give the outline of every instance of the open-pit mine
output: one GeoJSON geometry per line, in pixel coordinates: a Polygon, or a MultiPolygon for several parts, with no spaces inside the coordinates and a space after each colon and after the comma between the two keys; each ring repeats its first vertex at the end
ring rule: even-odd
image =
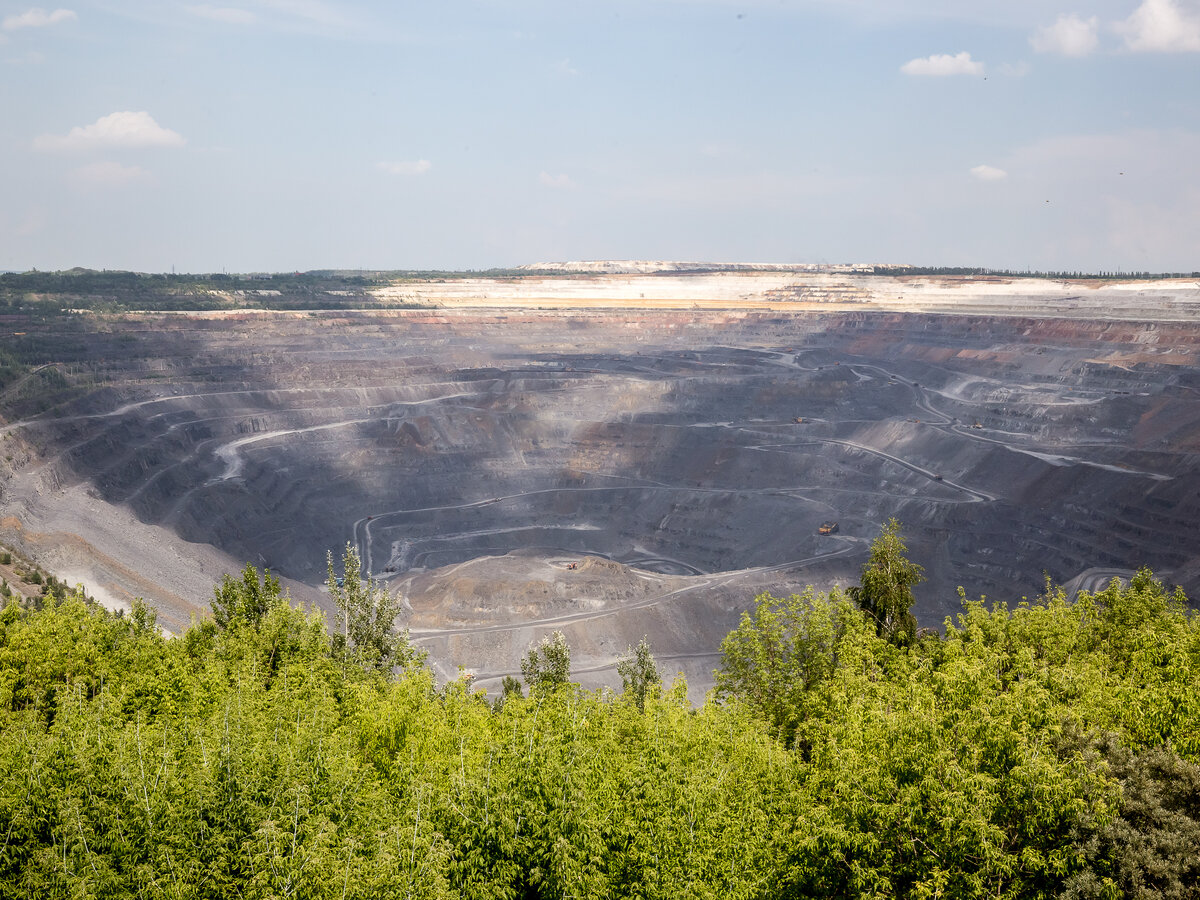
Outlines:
{"type": "Polygon", "coordinates": [[[670,267],[578,268],[548,275],[544,266],[528,276],[407,280],[373,291],[373,309],[350,309],[340,295],[321,310],[76,314],[8,324],[55,349],[55,361],[25,378],[53,375],[73,388],[65,401],[41,409],[6,391],[0,541],[29,554],[113,606],[145,596],[172,632],[206,610],[214,582],[248,562],[282,576],[293,598],[331,609],[323,589],[327,554],[355,544],[370,575],[405,598],[401,621],[443,678],[465,667],[486,688],[519,671],[521,655],[541,636],[561,629],[572,647],[573,673],[584,684],[616,683],[614,660],[645,634],[667,673],[683,671],[695,696],[711,685],[720,641],[759,592],[853,584],[883,521],[900,519],[912,559],[927,569],[915,611],[923,626],[938,627],[966,595],[1015,602],[1053,583],[1092,589],[1144,565],[1193,594],[1200,591],[1200,284],[1194,281],[1090,282],[1034,279],[898,277],[767,268],[695,272],[670,267]]]}

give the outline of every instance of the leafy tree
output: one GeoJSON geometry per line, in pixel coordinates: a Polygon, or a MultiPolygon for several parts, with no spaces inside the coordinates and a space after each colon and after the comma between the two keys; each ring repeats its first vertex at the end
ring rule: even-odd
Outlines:
{"type": "Polygon", "coordinates": [[[539,898],[908,898],[1197,897],[1200,808],[1200,619],[1147,575],[1072,601],[1060,589],[1012,608],[969,601],[942,635],[898,651],[876,633],[876,623],[840,593],[759,598],[723,646],[722,702],[691,706],[684,685],[646,692],[643,709],[600,692],[549,689],[569,677],[569,651],[561,635],[548,636],[527,657],[535,701],[520,698],[517,679],[497,708],[460,678],[439,691],[428,668],[407,665],[399,674],[358,664],[347,623],[336,649],[320,616],[274,602],[254,627],[220,627],[205,618],[178,639],[165,640],[143,603],[121,619],[73,595],[35,610],[11,602],[0,610],[0,897],[90,897],[539,898]]]}
{"type": "Polygon", "coordinates": [[[828,594],[814,592],[811,585],[803,594],[780,598],[764,593],[755,598],[754,610],[743,613],[739,626],[728,634],[721,644],[721,666],[715,673],[717,696],[726,699],[739,699],[764,718],[785,742],[790,742],[811,701],[811,692],[835,671],[839,662],[839,649],[846,632],[866,627],[861,614],[836,590],[828,594]]]}
{"type": "Polygon", "coordinates": [[[1110,822],[1084,822],[1077,841],[1088,861],[1088,867],[1069,878],[1062,896],[1068,900],[1094,900],[1115,896],[1134,898],[1200,898],[1200,771],[1200,765],[1180,758],[1170,747],[1153,747],[1142,753],[1134,753],[1111,732],[1092,737],[1086,750],[1121,784],[1120,810],[1110,822]]]}
{"type": "Polygon", "coordinates": [[[568,683],[570,668],[570,650],[562,631],[556,631],[544,637],[538,646],[532,647],[525,656],[522,662],[522,675],[531,692],[545,692],[568,683]]]}
{"type": "Polygon", "coordinates": [[[879,636],[898,646],[907,646],[916,639],[916,618],[910,611],[914,601],[912,587],[924,580],[923,568],[905,558],[906,546],[900,535],[900,523],[892,517],[883,527],[880,534],[872,544],[869,560],[862,570],[860,586],[849,588],[848,594],[874,622],[879,636]]]}
{"type": "Polygon", "coordinates": [[[1105,590],[1093,595],[1082,595],[1074,605],[1088,611],[1087,628],[1079,637],[1097,667],[1104,671],[1104,687],[1092,695],[1096,704],[1095,721],[1099,726],[1119,730],[1134,749],[1169,744],[1185,758],[1200,762],[1200,616],[1187,608],[1187,599],[1179,589],[1169,594],[1147,569],[1141,569],[1125,587],[1115,578],[1105,590]]]}
{"type": "Polygon", "coordinates": [[[407,633],[400,634],[395,631],[395,621],[402,608],[402,599],[376,584],[373,578],[363,579],[358,551],[347,542],[342,559],[342,576],[335,575],[332,552],[327,555],[327,585],[330,595],[337,607],[335,646],[342,654],[357,661],[363,668],[386,671],[397,665],[406,665],[423,660],[423,656],[415,652],[408,643],[407,633]]]}
{"type": "Polygon", "coordinates": [[[524,697],[521,681],[511,675],[505,675],[502,680],[501,689],[501,694],[494,702],[493,706],[497,711],[501,709],[503,705],[511,700],[520,700],[524,697]]]}
{"type": "Polygon", "coordinates": [[[278,579],[271,575],[269,568],[260,576],[255,566],[247,564],[242,573],[241,580],[236,580],[226,573],[221,584],[214,588],[214,597],[211,603],[214,621],[221,628],[229,628],[235,623],[245,623],[257,627],[272,606],[280,601],[282,596],[278,579]]]}
{"type": "Polygon", "coordinates": [[[157,611],[146,603],[143,598],[138,597],[133,599],[130,616],[131,628],[135,634],[157,634],[157,611]]]}
{"type": "Polygon", "coordinates": [[[646,697],[651,692],[658,689],[662,680],[656,663],[646,637],[644,636],[636,648],[627,648],[626,655],[617,663],[617,670],[622,679],[624,693],[633,698],[639,710],[644,710],[646,697]]]}

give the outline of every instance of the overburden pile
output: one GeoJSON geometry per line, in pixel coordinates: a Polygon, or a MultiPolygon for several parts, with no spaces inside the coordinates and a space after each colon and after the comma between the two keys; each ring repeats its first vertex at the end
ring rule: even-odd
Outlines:
{"type": "Polygon", "coordinates": [[[908,628],[902,588],[877,576],[889,566],[919,577],[885,527],[856,594],[762,595],[725,642],[717,689],[699,709],[687,704],[684,684],[662,688],[647,647],[632,651],[622,667],[625,692],[588,692],[568,682],[569,649],[557,636],[530,652],[524,672],[528,696],[514,677],[498,699],[472,689],[467,675],[439,687],[418,653],[377,629],[382,598],[346,580],[333,639],[319,613],[294,609],[274,579],[251,569],[217,587],[213,616],[166,640],[143,604],[126,617],[106,613],[76,596],[29,609],[10,602],[0,624],[0,896],[439,898],[612,897],[1195,897],[1200,877],[1200,618],[1143,569],[1130,583],[1070,599],[1058,589],[1012,608],[968,601],[942,634],[908,628]]]}

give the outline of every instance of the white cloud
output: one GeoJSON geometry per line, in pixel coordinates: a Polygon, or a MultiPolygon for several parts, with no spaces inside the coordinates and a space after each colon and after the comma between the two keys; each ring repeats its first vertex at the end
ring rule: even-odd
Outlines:
{"type": "Polygon", "coordinates": [[[976,178],[983,181],[992,181],[1001,180],[1007,177],[1008,173],[1004,170],[985,164],[981,164],[970,169],[970,173],[976,178]]]}
{"type": "Polygon", "coordinates": [[[544,171],[539,174],[539,181],[542,186],[555,189],[566,189],[574,187],[574,183],[568,175],[564,174],[557,174],[553,175],[544,171]]]}
{"type": "Polygon", "coordinates": [[[32,8],[23,13],[5,17],[3,21],[3,28],[8,31],[24,28],[50,26],[77,19],[76,12],[66,9],[57,9],[51,12],[38,8],[32,8]]]}
{"type": "Polygon", "coordinates": [[[199,17],[228,24],[243,25],[254,24],[257,20],[255,14],[247,10],[230,7],[216,7],[205,4],[185,7],[188,12],[199,17]]]}
{"type": "Polygon", "coordinates": [[[1094,16],[1086,19],[1073,14],[1060,14],[1054,24],[1040,28],[1030,37],[1030,43],[1035,51],[1074,57],[1082,57],[1094,52],[1098,45],[1098,18],[1094,16]]]}
{"type": "Polygon", "coordinates": [[[378,163],[378,168],[391,175],[416,176],[426,174],[432,167],[432,163],[424,158],[413,161],[385,161],[378,163]]]}
{"type": "Polygon", "coordinates": [[[42,135],[33,140],[34,149],[52,151],[82,151],[100,149],[163,148],[184,146],[185,139],[176,132],[158,125],[147,111],[120,111],[102,117],[91,125],[74,127],[65,135],[42,135]]]}
{"type": "Polygon", "coordinates": [[[99,161],[79,167],[71,172],[72,179],[82,186],[92,188],[106,188],[121,187],[146,178],[149,174],[139,166],[128,166],[112,161],[99,161]]]}
{"type": "Polygon", "coordinates": [[[965,51],[956,55],[942,54],[935,54],[925,58],[913,59],[901,67],[902,72],[909,75],[926,76],[981,75],[985,70],[982,62],[972,60],[970,53],[965,51]]]}
{"type": "Polygon", "coordinates": [[[1128,19],[1114,24],[1114,31],[1123,36],[1128,50],[1144,52],[1200,52],[1200,16],[1184,10],[1176,0],[1144,0],[1128,19]]]}

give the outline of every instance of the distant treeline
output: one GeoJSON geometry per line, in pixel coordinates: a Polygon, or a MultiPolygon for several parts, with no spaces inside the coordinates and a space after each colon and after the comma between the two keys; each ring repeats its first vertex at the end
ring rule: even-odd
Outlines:
{"type": "Polygon", "coordinates": [[[94,312],[218,310],[236,308],[284,310],[403,308],[421,307],[419,302],[379,301],[369,292],[372,288],[407,282],[446,281],[477,277],[506,278],[537,277],[562,273],[505,269],[473,271],[401,270],[319,270],[287,273],[199,274],[153,273],[77,268],[63,271],[37,271],[0,273],[0,313],[25,313],[43,316],[61,315],[77,309],[94,312]]]}
{"type": "Polygon", "coordinates": [[[335,274],[330,271],[248,274],[210,273],[206,274],[146,273],[119,270],[72,269],[54,272],[33,270],[26,272],[0,274],[0,288],[34,292],[57,293],[98,293],[118,291],[149,293],[166,289],[184,290],[201,288],[222,290],[273,288],[283,290],[308,290],[350,287],[369,287],[383,282],[368,274],[335,274]]]}
{"type": "Polygon", "coordinates": [[[237,275],[221,274],[156,274],[76,268],[68,271],[9,273],[0,275],[0,310],[25,311],[43,314],[60,314],[74,309],[99,312],[196,310],[203,311],[242,307],[269,309],[304,309],[351,305],[360,307],[374,305],[367,289],[382,282],[368,275],[320,272],[237,275]],[[330,291],[342,292],[349,296],[329,295],[330,291]]]}
{"type": "Polygon", "coordinates": [[[474,690],[467,674],[440,687],[408,642],[389,629],[399,601],[360,579],[353,551],[328,587],[341,613],[331,636],[321,615],[292,607],[274,579],[251,568],[216,587],[212,616],[167,641],[143,603],[116,617],[73,597],[51,597],[34,610],[11,602],[0,613],[0,897],[276,898],[655,898],[1196,898],[1200,888],[1200,619],[1144,570],[1125,585],[1071,599],[1057,589],[1014,608],[968,601],[943,633],[916,633],[906,608],[921,569],[907,561],[894,522],[874,546],[860,586],[848,593],[761,596],[724,643],[716,693],[692,709],[681,681],[664,688],[646,642],[621,661],[622,691],[585,691],[569,681],[569,648],[559,634],[541,641],[499,698],[474,690]]]}
{"type": "Polygon", "coordinates": [[[1200,278],[1200,271],[1167,273],[1107,271],[1094,272],[1072,271],[1012,270],[973,267],[873,266],[872,274],[893,276],[916,275],[945,276],[990,276],[1012,278],[1072,279],[1085,280],[1156,280],[1182,278],[1200,278]]]}

